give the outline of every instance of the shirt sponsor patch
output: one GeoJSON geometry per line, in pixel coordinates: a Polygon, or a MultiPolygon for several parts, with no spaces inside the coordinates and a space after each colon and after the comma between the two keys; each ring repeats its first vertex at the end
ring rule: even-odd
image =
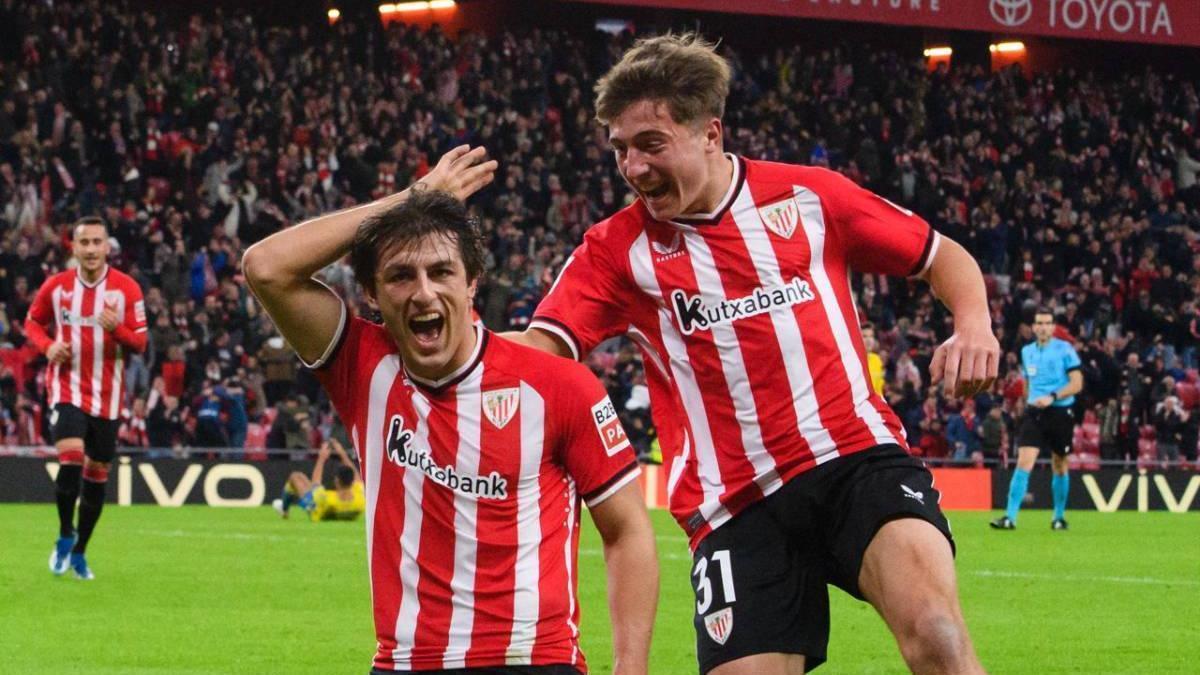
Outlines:
{"type": "Polygon", "coordinates": [[[613,456],[623,448],[628,447],[629,443],[614,406],[609,397],[606,396],[591,408],[592,417],[608,456],[613,456]]]}

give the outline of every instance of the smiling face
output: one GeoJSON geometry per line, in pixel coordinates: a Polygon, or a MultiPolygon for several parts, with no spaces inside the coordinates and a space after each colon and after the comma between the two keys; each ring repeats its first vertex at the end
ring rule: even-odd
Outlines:
{"type": "Polygon", "coordinates": [[[80,224],[75,227],[73,234],[73,255],[78,260],[80,269],[84,277],[90,281],[98,277],[106,264],[110,248],[109,240],[105,226],[98,224],[80,224]]]}
{"type": "Polygon", "coordinates": [[[385,325],[400,349],[405,366],[414,375],[429,380],[437,380],[451,373],[465,363],[474,349],[476,336],[471,315],[472,304],[476,290],[476,280],[469,278],[454,234],[434,232],[407,244],[394,246],[380,254],[374,281],[374,291],[367,290],[369,300],[379,309],[385,325]]]}
{"type": "Polygon", "coordinates": [[[722,152],[722,125],[718,118],[710,118],[705,122],[682,124],[673,119],[665,102],[643,99],[629,105],[609,122],[609,139],[614,151],[619,172],[642,200],[654,218],[661,221],[670,220],[682,214],[705,213],[714,210],[728,187],[728,180],[731,170],[722,152]],[[729,173],[721,171],[728,166],[729,173]]]}

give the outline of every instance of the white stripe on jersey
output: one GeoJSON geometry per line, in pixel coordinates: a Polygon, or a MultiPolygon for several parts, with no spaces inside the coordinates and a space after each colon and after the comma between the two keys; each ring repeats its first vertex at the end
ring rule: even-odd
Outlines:
{"type": "MultiPolygon", "coordinates": [[[[478,531],[477,518],[478,500],[454,490],[455,519],[454,528],[457,533],[454,552],[454,570],[451,582],[451,618],[448,633],[448,643],[443,655],[443,669],[465,668],[466,655],[470,647],[475,615],[474,587],[477,569],[478,537],[472,535],[478,531]]],[[[463,381],[456,389],[456,423],[459,441],[456,456],[455,470],[462,476],[473,476],[479,473],[482,412],[481,386],[483,369],[481,365],[479,372],[463,381]]]]}
{"type": "Polygon", "coordinates": [[[630,249],[629,253],[632,272],[638,286],[659,304],[658,318],[665,348],[668,352],[672,373],[684,407],[698,459],[698,476],[704,499],[704,505],[719,505],[719,498],[725,490],[720,473],[702,394],[688,357],[685,344],[666,310],[662,308],[663,296],[654,271],[647,234],[643,231],[630,249]]]}
{"type": "Polygon", "coordinates": [[[106,276],[100,282],[95,289],[93,309],[93,362],[91,382],[91,400],[90,415],[99,416],[103,415],[102,408],[103,376],[105,332],[98,320],[104,309],[104,300],[107,278],[106,276]]]}
{"type": "MultiPolygon", "coordinates": [[[[735,417],[740,429],[745,456],[754,469],[755,480],[766,495],[782,485],[774,460],[765,447],[753,393],[740,345],[733,323],[714,323],[711,327],[713,343],[720,359],[735,417]]],[[[684,237],[700,295],[711,305],[719,304],[729,297],[724,288],[711,251],[701,235],[695,232],[684,232],[684,237]]],[[[741,190],[738,201],[749,200],[749,190],[741,190]]]]}
{"type": "Polygon", "coordinates": [[[510,639],[505,658],[506,665],[531,665],[540,607],[539,582],[541,570],[539,550],[542,536],[541,523],[539,468],[544,450],[544,400],[533,388],[522,382],[520,386],[521,448],[520,470],[517,488],[517,549],[514,585],[513,619],[510,639]]]}
{"type": "MultiPolygon", "coordinates": [[[[401,537],[401,559],[399,572],[401,589],[401,599],[394,633],[397,646],[393,653],[393,660],[397,670],[413,670],[412,657],[415,633],[420,609],[418,590],[420,571],[418,562],[423,517],[422,504],[425,475],[423,471],[407,471],[403,472],[403,491],[405,502],[403,527],[401,537]]],[[[415,387],[411,396],[416,415],[413,448],[429,448],[429,432],[427,422],[431,409],[431,404],[415,387]]]]}
{"type": "MultiPolygon", "coordinates": [[[[373,559],[376,508],[379,501],[379,490],[384,451],[384,430],[388,429],[387,418],[387,406],[389,393],[401,368],[398,356],[394,354],[382,358],[373,371],[370,382],[368,399],[369,405],[365,428],[365,443],[363,447],[365,482],[365,498],[366,502],[365,519],[368,570],[370,572],[373,559]]],[[[374,574],[369,572],[369,578],[372,582],[372,598],[376,597],[373,591],[374,574]]],[[[359,443],[356,425],[354,429],[355,443],[359,443]]],[[[352,425],[357,422],[348,420],[352,425]]]]}
{"type": "Polygon", "coordinates": [[[796,186],[795,193],[802,225],[809,242],[811,254],[809,271],[811,278],[822,298],[821,305],[829,321],[850,386],[856,413],[868,426],[877,444],[894,443],[899,442],[886,426],[879,412],[870,401],[871,387],[864,377],[862,363],[858,360],[845,317],[823,263],[825,233],[826,229],[820,199],[815,193],[805,188],[796,186]]]}
{"type": "Polygon", "coordinates": [[[576,510],[578,502],[576,487],[574,480],[568,478],[566,501],[567,505],[566,522],[567,528],[563,553],[566,570],[566,592],[569,602],[567,618],[572,637],[572,649],[571,664],[578,663],[578,640],[580,632],[574,618],[577,602],[574,579],[575,569],[575,548],[573,544],[575,537],[576,510]]]}
{"type": "MultiPolygon", "coordinates": [[[[82,326],[77,325],[69,328],[72,351],[70,383],[70,389],[71,403],[77,407],[82,407],[81,377],[82,347],[82,326]]],[[[71,312],[74,317],[80,317],[82,310],[84,288],[77,274],[73,280],[73,290],[71,312]]]]}
{"type": "MultiPolygon", "coordinates": [[[[793,307],[783,306],[772,310],[769,314],[773,324],[790,389],[799,432],[818,461],[837,457],[837,449],[828,430],[820,420],[819,405],[803,339],[793,307]]],[[[731,210],[734,222],[741,233],[750,258],[759,276],[759,282],[765,287],[782,287],[789,280],[785,280],[764,224],[759,216],[749,189],[742,191],[731,210]]]]}
{"type": "MultiPolygon", "coordinates": [[[[51,408],[62,400],[62,395],[60,378],[61,374],[61,365],[53,362],[48,370],[50,393],[50,402],[51,408]]],[[[52,293],[52,303],[55,325],[55,341],[63,341],[64,326],[61,315],[61,303],[62,287],[60,285],[55,287],[52,293]]]]}
{"type": "MultiPolygon", "coordinates": [[[[123,392],[124,358],[125,348],[116,341],[115,337],[107,336],[112,338],[114,342],[114,359],[113,363],[114,371],[113,387],[109,404],[109,418],[117,418],[120,414],[121,396],[123,392]]],[[[122,293],[116,307],[118,326],[125,322],[125,304],[128,300],[122,293]]]]}

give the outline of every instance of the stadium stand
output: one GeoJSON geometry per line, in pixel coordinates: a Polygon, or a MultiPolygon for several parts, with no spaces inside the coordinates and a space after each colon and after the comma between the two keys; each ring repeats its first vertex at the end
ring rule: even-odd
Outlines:
{"type": "MultiPolygon", "coordinates": [[[[246,447],[262,458],[267,447],[313,448],[337,426],[315,382],[297,363],[247,292],[238,268],[245,247],[282,227],[401,188],[422,175],[442,152],[459,143],[484,144],[502,164],[496,183],[471,201],[489,238],[490,260],[476,309],[492,329],[520,328],[589,223],[614,211],[631,198],[611,163],[591,106],[592,83],[633,36],[541,30],[449,36],[438,30],[357,21],[322,27],[261,25],[247,14],[179,15],[130,9],[122,3],[6,3],[3,20],[23,37],[0,46],[0,434],[5,445],[39,445],[45,434],[43,358],[26,346],[20,327],[36,287],[67,258],[68,224],[81,214],[99,213],[108,220],[115,243],[113,263],[135,275],[146,290],[152,344],[144,357],[130,358],[126,407],[145,407],[147,433],[127,437],[188,448],[195,440],[197,398],[205,383],[244,390],[246,447]]],[[[922,58],[885,49],[808,48],[798,43],[757,50],[723,45],[737,72],[726,115],[728,148],[753,157],[827,166],[919,213],[974,253],[987,276],[996,333],[1010,358],[1030,339],[1031,309],[1049,303],[1084,360],[1086,418],[1077,435],[1078,461],[1156,462],[1153,418],[1165,395],[1176,393],[1189,412],[1181,455],[1196,462],[1200,263],[1200,80],[1152,70],[1112,75],[1066,69],[1030,75],[1013,66],[990,74],[980,67],[926,68],[922,58]],[[1096,415],[1111,403],[1112,430],[1106,438],[1096,415]]],[[[886,374],[886,397],[903,419],[914,447],[949,448],[950,460],[980,461],[981,422],[994,405],[1004,409],[1002,456],[1022,398],[1008,357],[995,389],[951,410],[924,378],[933,347],[949,333],[946,313],[922,284],[867,276],[855,279],[861,319],[874,325],[886,374]]],[[[589,358],[623,411],[639,378],[640,364],[632,345],[614,344],[589,358]]],[[[341,263],[325,270],[326,281],[355,298],[352,274],[341,263]]],[[[654,432],[641,414],[630,427],[635,445],[648,454],[654,432]]]]}

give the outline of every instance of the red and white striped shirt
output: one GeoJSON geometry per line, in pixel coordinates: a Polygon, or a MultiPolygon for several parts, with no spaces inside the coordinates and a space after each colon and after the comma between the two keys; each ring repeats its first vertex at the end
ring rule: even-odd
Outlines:
{"type": "Polygon", "coordinates": [[[571,664],[586,673],[586,665],[578,643],[579,610],[576,573],[581,501],[594,507],[636,477],[639,469],[605,390],[585,366],[501,339],[481,329],[474,354],[458,371],[437,382],[425,382],[404,370],[394,341],[382,326],[344,316],[338,337],[314,368],[354,441],[365,478],[367,546],[378,647],[373,667],[388,670],[421,670],[518,665],[571,664]]]}
{"type": "Polygon", "coordinates": [[[42,353],[54,341],[62,341],[71,347],[71,359],[67,364],[50,363],[47,372],[48,405],[51,409],[60,402],[74,405],[88,415],[114,420],[119,417],[123,391],[124,355],[127,349],[141,352],[145,348],[147,325],[142,291],[133,278],[107,265],[96,283],[86,284],[75,269],[64,271],[50,277],[41,286],[30,308],[26,324],[26,335],[42,353]],[[107,306],[113,308],[121,322],[113,332],[105,331],[97,319],[107,306]]]}
{"type": "Polygon", "coordinates": [[[579,358],[605,339],[624,334],[637,343],[643,352],[654,417],[669,468],[668,491],[671,511],[696,546],[705,535],[797,475],[827,460],[889,442],[906,447],[900,420],[872,388],[849,277],[850,270],[893,275],[914,275],[926,269],[938,245],[938,235],[920,218],[828,170],[734,158],[733,183],[715,212],[671,222],[654,221],[640,200],[591,228],[538,308],[530,325],[562,336],[579,358]]]}

